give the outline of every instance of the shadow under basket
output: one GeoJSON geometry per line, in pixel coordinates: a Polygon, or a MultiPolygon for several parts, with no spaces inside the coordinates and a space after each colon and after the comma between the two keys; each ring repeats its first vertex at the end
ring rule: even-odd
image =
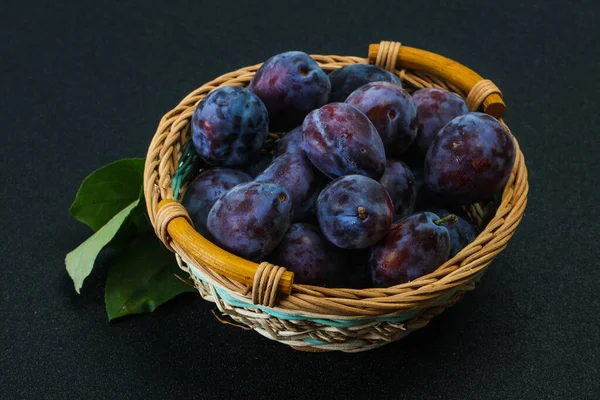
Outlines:
{"type": "MultiPolygon", "coordinates": [[[[528,188],[527,169],[516,139],[516,157],[512,172],[499,200],[491,207],[485,204],[472,205],[468,211],[480,225],[481,232],[473,242],[433,272],[407,283],[387,288],[327,288],[293,283],[293,273],[282,266],[275,266],[266,262],[258,264],[233,255],[207,240],[194,230],[186,211],[179,201],[189,179],[197,170],[194,150],[190,143],[190,120],[195,107],[210,91],[223,86],[247,86],[261,63],[228,73],[205,84],[192,92],[162,118],[148,150],[144,175],[144,190],[149,216],[159,238],[174,253],[180,267],[187,272],[204,299],[215,303],[220,312],[242,327],[253,330],[268,338],[287,344],[298,350],[359,352],[375,348],[400,339],[427,324],[432,318],[459,301],[465,292],[472,290],[494,258],[504,249],[520,222],[526,206],[528,188]]],[[[347,65],[362,63],[376,64],[398,75],[404,87],[410,92],[425,87],[437,87],[452,91],[465,99],[470,110],[488,113],[501,121],[505,108],[500,91],[495,85],[464,66],[436,54],[386,41],[369,46],[368,58],[330,55],[311,55],[326,73],[347,65]]],[[[278,135],[270,133],[265,147],[272,146],[278,139],[278,135]]]]}

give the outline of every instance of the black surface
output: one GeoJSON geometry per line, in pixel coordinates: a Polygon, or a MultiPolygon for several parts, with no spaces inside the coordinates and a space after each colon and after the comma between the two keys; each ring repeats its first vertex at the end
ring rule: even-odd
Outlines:
{"type": "Polygon", "coordinates": [[[0,398],[219,398],[438,398],[443,399],[600,398],[600,335],[598,215],[600,57],[597,32],[598,2],[534,1],[524,2],[388,2],[375,7],[364,1],[346,5],[339,1],[299,2],[185,2],[149,6],[145,1],[108,5],[98,2],[62,4],[3,1],[0,14],[0,79],[2,228],[0,398]],[[82,179],[95,168],[122,157],[143,156],[160,117],[189,92],[214,77],[289,49],[325,54],[366,55],[368,44],[390,39],[450,56],[495,81],[503,91],[509,108],[506,119],[526,155],[531,188],[527,213],[515,236],[475,290],[424,329],[395,344],[357,355],[299,353],[258,335],[218,323],[210,312],[213,306],[192,293],[160,307],[155,313],[107,323],[103,302],[104,269],[96,270],[77,296],[64,269],[64,255],[88,237],[91,231],[68,216],[68,208],[82,179]]]}

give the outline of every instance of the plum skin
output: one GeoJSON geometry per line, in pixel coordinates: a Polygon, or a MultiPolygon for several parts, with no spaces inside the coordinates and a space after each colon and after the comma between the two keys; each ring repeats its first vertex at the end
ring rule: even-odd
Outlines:
{"type": "Polygon", "coordinates": [[[360,87],[371,82],[383,81],[392,83],[402,87],[401,81],[396,75],[381,68],[375,65],[367,64],[352,64],[340,68],[330,73],[328,76],[331,83],[331,91],[330,102],[344,102],[351,93],[360,87]]]}
{"type": "Polygon", "coordinates": [[[285,131],[301,124],[305,116],[311,111],[327,103],[331,89],[330,82],[326,74],[308,54],[298,51],[290,51],[275,55],[267,60],[256,72],[249,84],[248,88],[253,92],[264,102],[269,114],[271,131],[285,131]]]}
{"type": "Polygon", "coordinates": [[[272,163],[260,174],[255,178],[255,182],[265,182],[274,183],[282,186],[288,190],[290,194],[294,208],[294,221],[298,221],[303,220],[307,213],[314,209],[317,197],[320,191],[324,185],[324,181],[321,177],[321,173],[313,167],[313,166],[303,153],[286,153],[274,159],[272,163]]]}
{"type": "Polygon", "coordinates": [[[432,272],[447,261],[450,250],[450,236],[448,230],[442,225],[437,225],[433,222],[439,220],[438,215],[428,212],[424,212],[412,215],[393,224],[388,234],[378,243],[372,247],[369,262],[372,278],[372,282],[375,287],[388,287],[408,282],[432,272]]]}
{"type": "Polygon", "coordinates": [[[280,156],[286,153],[292,153],[303,152],[303,148],[302,145],[303,141],[302,134],[302,126],[300,125],[281,137],[279,141],[275,153],[275,157],[280,156]]]}
{"type": "Polygon", "coordinates": [[[461,251],[462,249],[475,240],[479,233],[479,229],[477,227],[471,220],[466,213],[459,209],[454,208],[450,209],[437,207],[432,207],[427,210],[432,212],[442,218],[451,214],[457,217],[457,221],[450,221],[444,224],[444,225],[448,230],[450,237],[451,247],[449,255],[449,259],[453,257],[461,251]]]}
{"type": "Polygon", "coordinates": [[[415,184],[415,179],[411,171],[406,164],[398,160],[388,159],[386,163],[386,168],[384,174],[379,182],[384,186],[390,197],[394,206],[395,214],[403,217],[407,216],[413,212],[415,206],[417,195],[415,184]]]}
{"type": "Polygon", "coordinates": [[[318,227],[305,223],[293,223],[280,243],[269,256],[269,261],[277,265],[282,266],[294,273],[294,283],[311,285],[330,286],[339,281],[340,272],[340,250],[335,248],[332,244],[328,242],[320,231],[318,227]]]}
{"type": "Polygon", "coordinates": [[[260,150],[265,141],[268,130],[269,119],[266,107],[257,96],[245,88],[234,86],[217,88],[203,98],[194,110],[191,120],[191,131],[193,144],[201,159],[211,166],[239,167],[244,166],[250,161],[254,153],[260,150]]]}
{"type": "Polygon", "coordinates": [[[407,150],[416,138],[418,125],[417,109],[409,93],[401,87],[389,82],[373,82],[362,86],[350,94],[345,103],[353,106],[365,114],[376,128],[384,143],[385,151],[388,156],[400,156],[407,150]]]}
{"type": "Polygon", "coordinates": [[[442,128],[433,141],[426,155],[424,172],[426,188],[442,203],[447,204],[464,205],[476,203],[490,198],[505,186],[513,167],[516,154],[515,144],[510,133],[507,128],[494,118],[484,113],[474,112],[455,118],[442,128]]]}
{"type": "Polygon", "coordinates": [[[457,117],[468,113],[469,111],[465,102],[460,96],[448,91],[436,88],[423,88],[414,92],[412,97],[417,109],[418,123],[418,133],[415,141],[419,151],[422,155],[426,154],[431,143],[437,134],[448,122],[457,117]]]}
{"type": "Polygon", "coordinates": [[[205,237],[209,237],[209,233],[206,225],[209,212],[216,200],[217,200],[231,189],[239,184],[250,181],[253,179],[242,171],[220,167],[216,167],[201,172],[190,182],[184,195],[181,201],[192,221],[196,230],[205,237]]]}
{"type": "Polygon", "coordinates": [[[293,212],[293,207],[290,193],[282,186],[270,183],[248,182],[237,185],[215,202],[209,213],[207,220],[207,228],[218,245],[237,255],[253,261],[260,261],[272,251],[280,242],[291,223],[293,212]]]}
{"type": "Polygon", "coordinates": [[[344,103],[330,103],[308,114],[302,125],[303,137],[303,147],[306,154],[315,167],[332,179],[346,175],[358,174],[367,176],[374,179],[380,179],[385,169],[385,150],[381,138],[373,125],[365,115],[354,107],[344,103]]]}
{"type": "Polygon", "coordinates": [[[327,185],[321,192],[317,200],[317,216],[320,228],[327,239],[338,247],[348,249],[359,249],[368,247],[374,244],[386,235],[392,223],[393,217],[393,204],[384,187],[378,182],[370,178],[360,175],[349,175],[334,180],[327,185]]]}

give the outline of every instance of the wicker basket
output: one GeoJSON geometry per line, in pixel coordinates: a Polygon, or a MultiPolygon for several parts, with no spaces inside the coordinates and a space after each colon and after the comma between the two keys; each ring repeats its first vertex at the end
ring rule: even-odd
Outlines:
{"type": "MultiPolygon", "coordinates": [[[[469,209],[483,230],[476,240],[432,273],[410,282],[392,287],[360,289],[332,288],[293,284],[293,273],[265,262],[257,264],[231,254],[205,239],[193,229],[188,215],[179,202],[193,167],[193,149],[190,145],[190,119],[197,103],[212,90],[222,86],[247,86],[260,64],[231,72],[207,83],[192,92],[162,118],[148,151],[144,177],[145,198],[151,221],[163,243],[174,252],[181,268],[188,273],[203,298],[216,304],[221,313],[268,338],[285,343],[298,350],[356,352],[372,349],[399,339],[424,326],[435,316],[458,301],[466,291],[470,291],[497,254],[503,250],[519,224],[525,209],[528,189],[527,170],[518,143],[514,167],[499,204],[494,206],[492,214],[485,218],[485,205],[476,204],[469,209]]],[[[357,63],[372,63],[396,73],[409,91],[424,87],[440,87],[456,93],[465,99],[470,110],[480,110],[500,119],[505,109],[500,90],[492,83],[469,69],[447,58],[425,51],[403,46],[396,42],[383,42],[369,46],[369,58],[316,55],[312,56],[326,73],[347,65],[357,63]]],[[[271,133],[268,140],[272,144],[278,138],[271,133]]]]}

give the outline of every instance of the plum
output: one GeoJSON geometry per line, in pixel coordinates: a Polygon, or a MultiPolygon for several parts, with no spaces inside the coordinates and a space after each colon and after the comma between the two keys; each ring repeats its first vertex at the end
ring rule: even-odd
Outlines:
{"type": "Polygon", "coordinates": [[[368,64],[352,64],[340,68],[332,72],[328,75],[331,83],[331,91],[330,102],[344,102],[351,93],[360,87],[370,82],[383,81],[393,83],[401,87],[402,85],[400,80],[396,75],[385,70],[377,66],[368,64]]]}
{"type": "Polygon", "coordinates": [[[207,222],[207,227],[212,236],[221,247],[237,255],[256,262],[265,258],[280,242],[291,224],[293,208],[290,192],[282,186],[270,183],[248,182],[237,185],[215,202],[208,215],[207,222]]]}
{"type": "Polygon", "coordinates": [[[269,114],[271,131],[286,131],[300,125],[307,114],[311,111],[326,104],[329,98],[330,90],[330,83],[326,74],[308,54],[298,51],[291,51],[279,54],[270,58],[258,69],[249,85],[249,89],[257,95],[265,104],[269,114]]]}
{"type": "Polygon", "coordinates": [[[181,202],[187,211],[194,224],[195,229],[203,236],[209,237],[209,233],[206,226],[207,216],[215,201],[234,187],[242,183],[251,181],[253,179],[243,172],[236,170],[220,167],[216,167],[211,169],[203,171],[199,174],[190,182],[181,202]]]}
{"type": "Polygon", "coordinates": [[[473,112],[456,118],[446,124],[436,136],[429,148],[425,161],[425,186],[439,201],[449,204],[463,205],[476,203],[490,198],[504,187],[510,175],[516,157],[515,144],[508,129],[493,117],[483,113],[473,112]]]}
{"type": "MultiPolygon", "coordinates": [[[[448,258],[450,250],[450,236],[447,228],[442,225],[447,221],[430,212],[422,212],[407,217],[393,224],[389,232],[381,241],[372,247],[369,262],[373,285],[377,287],[387,287],[405,283],[432,272],[444,263],[448,258]]],[[[446,220],[451,220],[453,216],[448,216],[446,220]]]]}
{"type": "Polygon", "coordinates": [[[317,200],[317,216],[320,227],[323,233],[328,240],[338,247],[348,249],[357,249],[369,247],[385,236],[391,226],[393,218],[393,204],[384,187],[378,182],[370,178],[360,175],[348,175],[334,180],[322,190],[317,200]]]}
{"type": "Polygon", "coordinates": [[[354,107],[344,103],[331,103],[311,112],[304,121],[302,126],[303,136],[303,148],[311,162],[323,173],[333,179],[345,175],[358,174],[367,176],[374,179],[380,179],[385,169],[385,152],[382,140],[373,125],[365,115],[354,107]]]}
{"type": "Polygon", "coordinates": [[[417,135],[418,120],[416,107],[409,93],[401,87],[389,82],[373,82],[364,85],[352,92],[345,102],[358,109],[366,115],[376,128],[384,143],[385,151],[388,156],[399,156],[407,150],[417,135]]]}
{"type": "Polygon", "coordinates": [[[294,272],[294,283],[313,285],[330,286],[339,280],[340,273],[340,250],[335,248],[332,244],[328,242],[316,226],[304,223],[293,223],[282,240],[269,257],[271,263],[285,267],[289,270],[294,272]]]}
{"type": "Polygon", "coordinates": [[[208,165],[215,166],[238,167],[247,165],[252,157],[264,144],[268,130],[269,121],[266,107],[259,98],[247,89],[235,86],[217,88],[203,98],[194,110],[191,121],[192,142],[198,154],[208,165]]]}
{"type": "Polygon", "coordinates": [[[313,167],[313,166],[303,153],[286,153],[274,159],[272,163],[259,175],[255,179],[256,182],[263,182],[274,183],[282,186],[288,190],[291,196],[294,209],[294,221],[298,221],[303,220],[307,213],[315,208],[316,199],[320,191],[325,185],[324,179],[321,177],[321,173],[313,167]]]}
{"type": "Polygon", "coordinates": [[[421,154],[426,154],[429,147],[434,138],[437,134],[448,122],[457,117],[468,113],[469,111],[465,102],[461,97],[451,92],[436,88],[422,88],[413,93],[412,98],[416,106],[418,118],[418,133],[415,141],[421,154]]]}
{"type": "Polygon", "coordinates": [[[411,171],[403,162],[396,160],[388,159],[386,163],[386,168],[380,182],[385,188],[391,199],[394,206],[395,214],[401,216],[407,216],[413,212],[415,205],[417,193],[415,187],[415,180],[411,171]]]}
{"type": "Polygon", "coordinates": [[[430,207],[429,211],[443,218],[449,215],[454,215],[458,218],[455,220],[449,221],[443,225],[449,230],[451,246],[449,258],[452,258],[471,242],[474,241],[479,233],[479,230],[466,213],[459,209],[455,208],[450,209],[437,207],[430,207]]]}
{"type": "Polygon", "coordinates": [[[302,126],[300,125],[281,137],[278,144],[275,154],[276,156],[280,156],[286,153],[294,153],[303,151],[302,144],[302,126]]]}

